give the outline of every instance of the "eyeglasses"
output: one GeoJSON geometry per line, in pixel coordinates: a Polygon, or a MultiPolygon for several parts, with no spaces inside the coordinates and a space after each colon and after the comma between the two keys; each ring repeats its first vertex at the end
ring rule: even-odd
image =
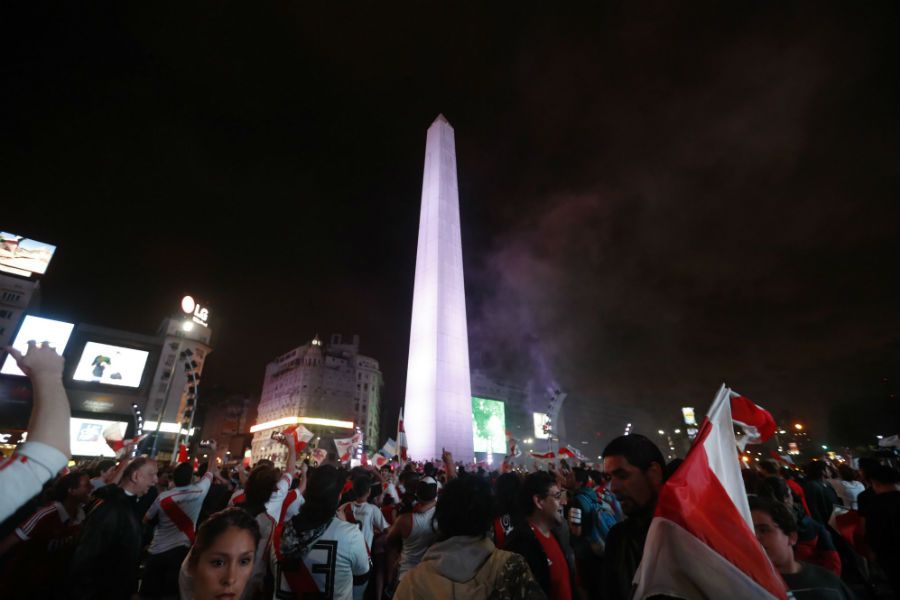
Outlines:
{"type": "Polygon", "coordinates": [[[544,497],[552,497],[558,500],[562,499],[563,491],[560,490],[553,494],[549,493],[544,497]]]}

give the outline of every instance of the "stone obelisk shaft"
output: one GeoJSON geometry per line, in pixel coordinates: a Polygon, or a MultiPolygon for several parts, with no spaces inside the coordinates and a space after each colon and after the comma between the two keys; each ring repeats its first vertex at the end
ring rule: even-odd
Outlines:
{"type": "Polygon", "coordinates": [[[410,457],[415,460],[439,458],[443,448],[452,451],[455,459],[469,461],[473,458],[473,435],[467,325],[461,241],[454,130],[444,116],[440,114],[427,131],[427,135],[412,314],[404,417],[410,457]]]}

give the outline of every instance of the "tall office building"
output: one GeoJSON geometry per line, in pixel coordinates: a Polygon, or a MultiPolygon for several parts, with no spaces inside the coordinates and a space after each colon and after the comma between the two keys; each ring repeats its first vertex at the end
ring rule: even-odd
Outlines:
{"type": "Polygon", "coordinates": [[[331,439],[352,436],[357,429],[364,435],[364,443],[371,448],[378,448],[381,392],[383,381],[378,361],[359,353],[359,337],[354,335],[351,342],[345,342],[340,334],[333,334],[326,345],[317,336],[306,344],[281,355],[267,365],[259,404],[256,424],[250,429],[254,434],[252,444],[253,459],[270,458],[280,462],[284,459],[284,448],[271,440],[272,433],[295,423],[300,423],[321,437],[321,447],[334,451],[331,439]]]}
{"type": "Polygon", "coordinates": [[[404,418],[410,456],[415,459],[429,459],[441,456],[442,449],[450,450],[456,459],[468,461],[473,458],[473,433],[467,325],[461,241],[454,130],[443,115],[439,115],[428,129],[427,134],[414,288],[404,418]]]}

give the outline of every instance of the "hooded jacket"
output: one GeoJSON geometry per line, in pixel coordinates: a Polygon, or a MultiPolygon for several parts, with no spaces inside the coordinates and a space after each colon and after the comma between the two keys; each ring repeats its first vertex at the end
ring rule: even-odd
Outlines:
{"type": "Polygon", "coordinates": [[[468,600],[513,600],[537,600],[547,598],[536,582],[523,558],[516,554],[496,549],[492,541],[486,537],[456,536],[432,545],[425,554],[420,564],[408,573],[400,582],[394,596],[396,600],[428,599],[439,600],[463,599],[468,600]]]}

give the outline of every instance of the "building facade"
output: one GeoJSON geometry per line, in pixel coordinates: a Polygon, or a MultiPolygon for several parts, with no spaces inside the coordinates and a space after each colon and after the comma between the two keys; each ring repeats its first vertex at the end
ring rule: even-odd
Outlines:
{"type": "Polygon", "coordinates": [[[378,448],[383,379],[377,360],[359,353],[359,337],[354,335],[349,343],[339,334],[333,334],[327,345],[317,336],[307,343],[278,357],[267,365],[258,410],[256,424],[253,428],[252,455],[254,461],[267,457],[280,463],[285,457],[284,447],[271,440],[272,434],[294,423],[300,423],[318,436],[313,442],[334,453],[332,439],[351,436],[358,430],[363,434],[365,446],[378,448]]]}
{"type": "Polygon", "coordinates": [[[40,292],[39,282],[7,275],[0,273],[0,349],[5,348],[11,345],[16,331],[26,312],[34,309],[39,302],[40,292]]]}

